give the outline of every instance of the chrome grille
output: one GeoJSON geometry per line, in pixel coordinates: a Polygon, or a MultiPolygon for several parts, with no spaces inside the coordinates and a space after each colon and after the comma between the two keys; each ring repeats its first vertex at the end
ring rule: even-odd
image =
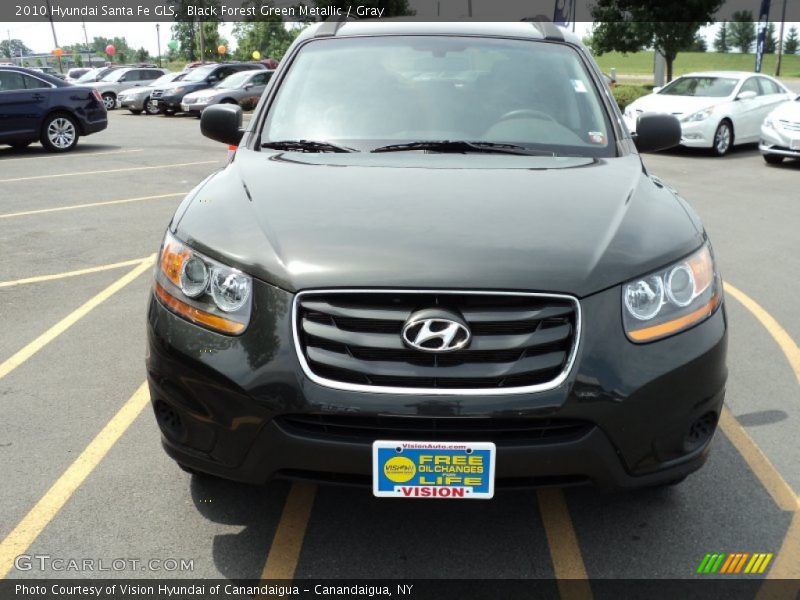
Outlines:
{"type": "Polygon", "coordinates": [[[786,120],[778,120],[782,128],[789,131],[800,131],[800,122],[794,122],[786,120]]]}
{"type": "Polygon", "coordinates": [[[151,93],[151,98],[156,99],[162,97],[164,90],[153,90],[151,93]]]}
{"type": "Polygon", "coordinates": [[[343,290],[299,293],[295,298],[293,324],[298,356],[307,376],[320,384],[341,389],[405,394],[504,394],[539,391],[555,387],[563,382],[573,362],[580,328],[580,306],[576,299],[563,295],[526,293],[386,290],[343,290]],[[462,316],[472,332],[472,340],[466,348],[446,353],[423,352],[406,346],[401,335],[402,327],[413,312],[426,308],[446,308],[462,316]]]}

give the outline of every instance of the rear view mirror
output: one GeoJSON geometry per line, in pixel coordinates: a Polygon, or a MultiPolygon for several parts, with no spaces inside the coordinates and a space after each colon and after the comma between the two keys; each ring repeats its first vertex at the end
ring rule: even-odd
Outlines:
{"type": "Polygon", "coordinates": [[[637,131],[634,140],[639,153],[659,151],[677,146],[680,142],[682,133],[680,124],[677,118],[671,115],[661,114],[644,114],[639,117],[636,127],[637,131]]]}
{"type": "Polygon", "coordinates": [[[746,90],[748,91],[743,91],[739,93],[736,99],[739,100],[743,100],[752,99],[756,97],[757,96],[756,92],[751,90],[746,90]]]}
{"type": "Polygon", "coordinates": [[[208,106],[201,114],[201,130],[202,134],[211,139],[225,144],[238,146],[244,133],[241,128],[243,119],[243,113],[241,107],[237,105],[226,104],[208,106]]]}

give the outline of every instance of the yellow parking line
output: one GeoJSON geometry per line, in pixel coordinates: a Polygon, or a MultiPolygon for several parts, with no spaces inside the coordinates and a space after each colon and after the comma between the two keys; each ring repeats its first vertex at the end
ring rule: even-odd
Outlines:
{"type": "Polygon", "coordinates": [[[218,164],[223,164],[219,159],[212,161],[202,161],[152,166],[134,167],[104,170],[42,175],[4,179],[0,179],[0,183],[14,182],[36,180],[57,178],[81,176],[87,176],[114,173],[162,169],[199,165],[218,164]]]}
{"type": "Polygon", "coordinates": [[[49,281],[65,278],[100,272],[139,264],[148,259],[146,258],[139,258],[131,260],[82,269],[54,274],[38,276],[15,280],[0,282],[0,288],[11,287],[19,285],[49,281]]]}
{"type": "Polygon", "coordinates": [[[798,383],[800,383],[800,349],[783,327],[762,307],[754,300],[737,288],[726,282],[724,287],[726,292],[747,308],[767,330],[779,346],[786,357],[796,376],[798,383]]]}
{"type": "Polygon", "coordinates": [[[798,509],[798,500],[796,494],[774,466],[736,419],[727,407],[723,407],[720,417],[720,427],[730,441],[738,451],[753,472],[781,510],[794,511],[798,509]]]}
{"type": "Polygon", "coordinates": [[[316,492],[316,484],[301,482],[293,482],[285,503],[261,576],[261,580],[293,580],[302,547],[316,492]]]}
{"type": "Polygon", "coordinates": [[[36,504],[0,544],[0,579],[4,579],[14,565],[15,558],[26,551],[67,502],[76,490],[92,472],[146,406],[149,400],[149,392],[145,382],[135,392],[36,504]]]}
{"type": "Polygon", "coordinates": [[[120,154],[125,154],[138,152],[142,152],[144,149],[129,149],[127,150],[95,152],[90,152],[86,153],[80,152],[76,152],[60,154],[45,154],[34,156],[29,156],[5,158],[0,159],[0,162],[23,160],[33,160],[59,158],[76,158],[90,156],[102,156],[120,154]]]}
{"type": "Polygon", "coordinates": [[[592,593],[576,534],[571,519],[562,490],[557,488],[545,488],[537,491],[538,503],[544,527],[561,599],[579,599],[583,600],[592,598],[592,593]]]}
{"type": "Polygon", "coordinates": [[[104,201],[43,209],[39,209],[12,213],[0,214],[0,219],[18,217],[46,213],[87,208],[91,208],[101,206],[114,205],[141,201],[168,198],[181,196],[185,196],[188,192],[177,192],[164,194],[123,199],[118,200],[104,201]]]}
{"type": "Polygon", "coordinates": [[[0,380],[21,365],[40,350],[104,301],[113,295],[135,279],[141,274],[149,270],[154,263],[155,255],[152,255],[143,261],[133,269],[75,310],[13,355],[0,364],[0,380]]]}

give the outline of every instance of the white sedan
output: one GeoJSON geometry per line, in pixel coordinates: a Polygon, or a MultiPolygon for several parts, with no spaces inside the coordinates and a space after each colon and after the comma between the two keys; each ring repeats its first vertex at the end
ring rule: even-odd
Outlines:
{"type": "Polygon", "coordinates": [[[800,95],[793,101],[785,102],[772,111],[763,122],[761,129],[761,137],[759,148],[766,162],[772,164],[779,164],[785,157],[800,158],[800,95]]]}
{"type": "Polygon", "coordinates": [[[624,114],[625,122],[631,132],[635,132],[637,118],[644,113],[665,113],[674,115],[679,119],[682,130],[681,146],[707,148],[719,156],[725,155],[734,145],[759,141],[761,124],[768,113],[778,105],[795,96],[779,80],[763,75],[744,72],[720,71],[687,74],[676,79],[663,88],[654,88],[654,93],[637,99],[626,107],[624,114]]]}

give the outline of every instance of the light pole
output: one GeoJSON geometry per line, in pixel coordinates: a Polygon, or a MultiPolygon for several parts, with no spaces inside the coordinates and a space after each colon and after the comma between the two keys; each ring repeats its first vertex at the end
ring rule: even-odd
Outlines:
{"type": "Polygon", "coordinates": [[[160,43],[160,24],[156,22],[155,28],[156,26],[157,37],[158,59],[159,68],[163,67],[162,66],[161,50],[160,43]]]}
{"type": "Polygon", "coordinates": [[[780,28],[778,45],[778,49],[776,61],[776,65],[775,76],[780,76],[781,63],[783,51],[784,37],[784,28],[786,13],[787,0],[783,0],[781,21],[780,24],[780,28]]]}
{"type": "MultiPolygon", "coordinates": [[[[50,21],[52,33],[54,41],[54,49],[59,47],[56,34],[53,20],[52,16],[52,12],[50,0],[46,0],[49,21],[50,21]]],[[[61,55],[57,56],[59,68],[59,72],[63,73],[63,68],[62,64],[61,55]]]]}

